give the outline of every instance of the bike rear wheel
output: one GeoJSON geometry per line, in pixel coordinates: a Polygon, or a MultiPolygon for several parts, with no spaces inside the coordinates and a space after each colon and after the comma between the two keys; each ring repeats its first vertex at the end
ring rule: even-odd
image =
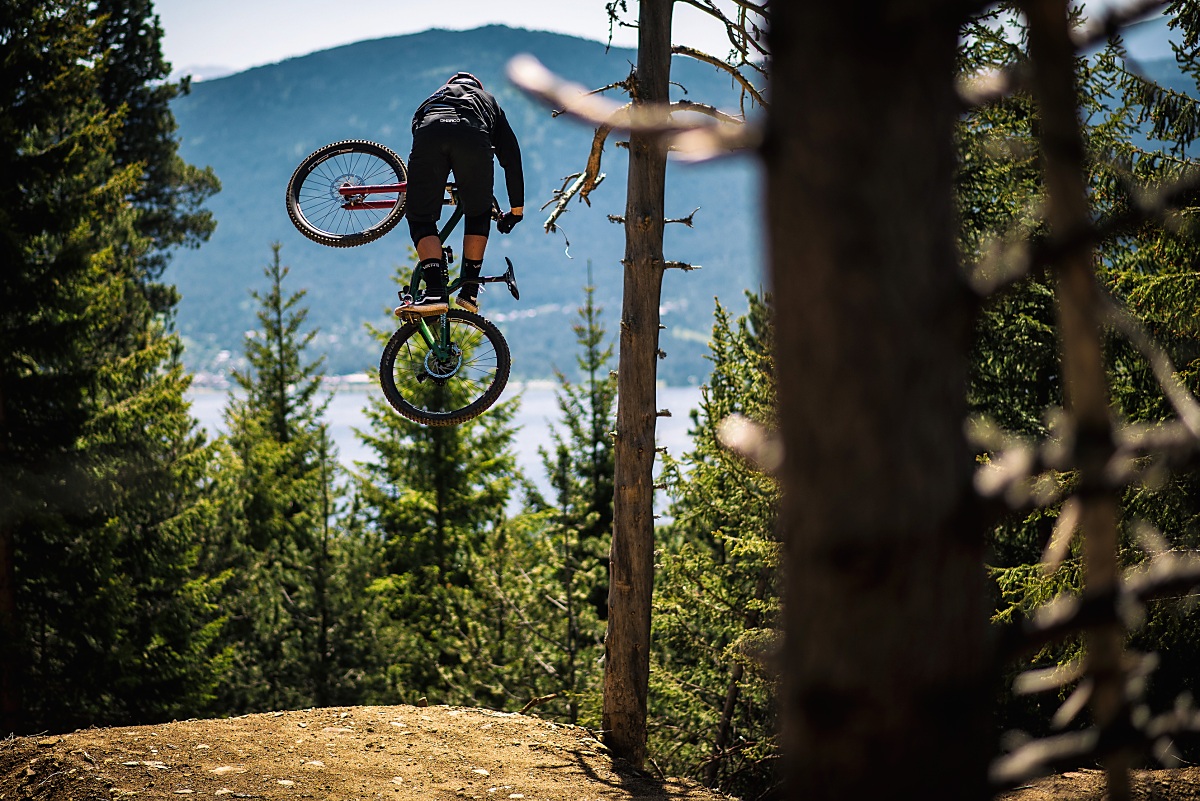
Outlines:
{"type": "Polygon", "coordinates": [[[286,191],[286,204],[290,220],[304,236],[321,244],[334,247],[351,247],[374,241],[395,227],[403,215],[406,193],[401,191],[348,195],[345,190],[358,186],[373,186],[407,183],[407,174],[404,162],[396,153],[383,145],[363,140],[346,140],[327,145],[315,151],[303,160],[291,177],[286,191]]]}
{"type": "MultiPolygon", "coordinates": [[[[410,321],[400,327],[386,344],[380,363],[380,385],[389,404],[402,415],[416,422],[431,426],[457,425],[470,420],[487,410],[500,396],[509,377],[511,361],[508,345],[497,327],[487,319],[464,310],[452,309],[445,316],[449,326],[451,351],[439,358],[421,336],[418,323],[410,321]]],[[[429,317],[426,322],[436,337],[441,333],[441,318],[429,317]]]]}

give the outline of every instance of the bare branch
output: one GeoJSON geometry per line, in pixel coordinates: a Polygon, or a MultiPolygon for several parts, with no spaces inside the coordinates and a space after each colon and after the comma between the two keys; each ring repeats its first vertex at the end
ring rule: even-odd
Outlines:
{"type": "Polygon", "coordinates": [[[744,125],[744,120],[714,107],[710,105],[686,100],[679,100],[671,103],[669,107],[671,112],[690,112],[702,114],[713,118],[721,122],[737,126],[744,125]]]}
{"type": "Polygon", "coordinates": [[[722,445],[758,469],[769,474],[778,470],[783,465],[783,445],[778,434],[769,431],[763,426],[739,414],[726,416],[718,425],[717,436],[722,445]]]}
{"type": "MultiPolygon", "coordinates": [[[[615,82],[603,87],[589,91],[587,94],[592,95],[596,95],[615,88],[624,88],[628,90],[633,72],[632,75],[621,81],[615,82]]],[[[551,117],[557,117],[565,112],[560,109],[556,109],[551,112],[551,117]]]]}
{"type": "MultiPolygon", "coordinates": [[[[1124,6],[1111,8],[1104,14],[1091,17],[1072,32],[1072,40],[1076,50],[1084,50],[1100,43],[1118,33],[1124,27],[1153,11],[1167,5],[1167,0],[1132,0],[1124,6]]],[[[960,101],[968,108],[987,104],[1010,94],[1025,85],[1028,77],[1028,64],[1024,62],[967,77],[960,81],[959,90],[960,101]]]]}
{"type": "MultiPolygon", "coordinates": [[[[757,146],[761,140],[761,130],[754,126],[717,121],[709,124],[679,121],[670,117],[671,108],[663,109],[653,104],[641,104],[629,108],[621,124],[615,124],[613,118],[622,108],[611,101],[592,95],[578,85],[565,81],[547,70],[533,56],[517,56],[508,63],[509,79],[521,89],[554,107],[560,107],[569,115],[597,126],[610,125],[615,129],[631,130],[668,137],[668,145],[686,160],[702,160],[757,146]]],[[[699,103],[692,110],[703,112],[699,103]]]]}
{"type": "MultiPolygon", "coordinates": [[[[574,174],[575,181],[569,188],[565,187],[556,192],[556,200],[555,209],[542,225],[548,234],[556,229],[557,219],[564,213],[571,198],[577,196],[590,206],[589,194],[603,182],[605,175],[600,172],[600,168],[604,144],[612,128],[611,124],[606,123],[597,128],[584,172],[574,174]]],[[[609,120],[616,120],[627,114],[628,105],[618,109],[609,120]]]]}
{"type": "Polygon", "coordinates": [[[673,45],[672,54],[684,55],[711,65],[729,74],[755,102],[764,107],[768,105],[762,95],[737,68],[718,58],[691,47],[679,45],[673,45]]]}
{"type": "Polygon", "coordinates": [[[766,48],[760,41],[764,32],[763,27],[749,20],[749,14],[753,14],[762,19],[764,23],[769,22],[770,16],[767,2],[758,4],[744,0],[731,0],[738,9],[738,21],[731,20],[712,0],[676,0],[695,8],[719,21],[725,26],[727,35],[733,50],[739,54],[746,63],[753,65],[749,59],[749,51],[752,47],[758,56],[765,57],[769,54],[766,48]]]}
{"type": "Polygon", "coordinates": [[[1120,306],[1109,296],[1100,293],[1101,308],[1107,321],[1125,336],[1146,358],[1166,398],[1192,436],[1200,440],[1200,404],[1175,373],[1170,357],[1154,340],[1141,323],[1126,309],[1120,306]]]}
{"type": "Polygon", "coordinates": [[[560,693],[552,693],[547,695],[538,697],[532,699],[522,707],[518,714],[526,714],[530,709],[550,701],[560,696],[560,693]]]}
{"type": "Polygon", "coordinates": [[[682,218],[673,219],[669,218],[664,220],[665,224],[679,223],[684,224],[690,228],[694,228],[694,215],[700,210],[699,206],[688,215],[682,218]]]}

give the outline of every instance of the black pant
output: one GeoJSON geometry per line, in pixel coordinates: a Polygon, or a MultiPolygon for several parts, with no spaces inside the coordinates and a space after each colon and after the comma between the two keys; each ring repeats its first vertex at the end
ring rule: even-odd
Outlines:
{"type": "Polygon", "coordinates": [[[412,228],[427,231],[430,223],[438,222],[448,176],[453,172],[458,191],[459,202],[467,219],[482,218],[487,226],[492,208],[494,173],[493,153],[488,135],[466,122],[433,121],[414,131],[413,144],[408,163],[408,182],[405,214],[412,228]]]}

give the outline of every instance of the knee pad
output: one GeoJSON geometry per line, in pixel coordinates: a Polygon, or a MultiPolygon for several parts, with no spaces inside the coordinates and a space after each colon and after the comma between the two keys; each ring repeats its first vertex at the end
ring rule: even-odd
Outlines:
{"type": "Polygon", "coordinates": [[[474,235],[488,237],[490,233],[491,218],[489,214],[469,216],[465,217],[465,228],[464,233],[467,235],[474,235]]]}
{"type": "Polygon", "coordinates": [[[436,223],[432,221],[416,221],[409,218],[409,224],[410,234],[414,245],[424,238],[430,236],[438,236],[438,229],[436,223]]]}

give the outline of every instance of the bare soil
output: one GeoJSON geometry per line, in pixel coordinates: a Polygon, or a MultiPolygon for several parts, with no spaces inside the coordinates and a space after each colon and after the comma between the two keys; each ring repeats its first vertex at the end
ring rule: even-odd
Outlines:
{"type": "MultiPolygon", "coordinates": [[[[609,755],[605,746],[588,729],[551,723],[532,716],[465,708],[397,706],[315,709],[136,727],[82,730],[69,734],[0,740],[0,801],[112,801],[116,799],[319,799],[323,801],[464,799],[548,801],[719,801],[726,798],[695,783],[638,772],[609,755]]],[[[1079,770],[1041,779],[998,797],[998,801],[1101,801],[1106,798],[1104,776],[1100,770],[1079,770]]],[[[1167,801],[1200,800],[1200,767],[1134,773],[1133,799],[1167,801]]]]}
{"type": "MultiPolygon", "coordinates": [[[[1100,770],[1079,770],[1040,779],[1014,791],[998,796],[998,801],[1100,801],[1109,797],[1105,794],[1105,773],[1100,770]]],[[[1131,797],[1140,801],[1182,801],[1200,798],[1200,767],[1168,770],[1141,770],[1133,772],[1131,797]]]]}
{"type": "Polygon", "coordinates": [[[725,797],[690,782],[636,772],[612,756],[588,729],[551,723],[532,716],[465,708],[394,706],[319,709],[258,714],[229,719],[184,721],[139,727],[82,730],[64,735],[15,738],[0,742],[0,801],[78,801],[204,798],[237,799],[388,799],[395,801],[442,799],[525,799],[529,801],[716,801],[725,797]]]}

